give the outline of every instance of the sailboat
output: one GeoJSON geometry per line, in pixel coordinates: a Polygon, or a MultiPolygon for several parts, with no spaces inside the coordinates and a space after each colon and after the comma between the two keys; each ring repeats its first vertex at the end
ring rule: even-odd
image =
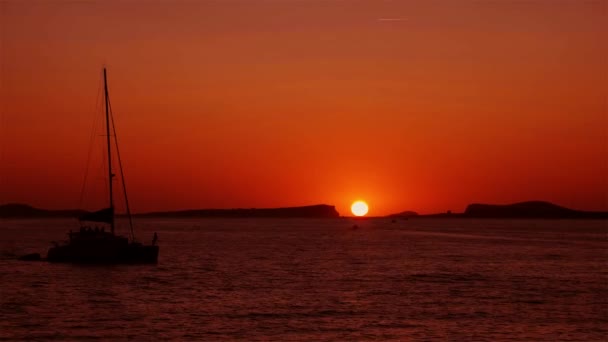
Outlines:
{"type": "Polygon", "coordinates": [[[108,91],[106,67],[103,71],[105,110],[105,127],[106,131],[109,198],[109,206],[96,212],[88,213],[80,217],[80,230],[76,232],[68,232],[69,240],[62,244],[57,244],[49,249],[47,255],[47,261],[52,262],[90,263],[127,264],[140,264],[157,263],[160,248],[156,244],[157,237],[155,232],[151,245],[145,245],[139,242],[135,241],[131,216],[119,153],[117,148],[118,163],[123,181],[123,188],[127,213],[131,230],[131,238],[115,234],[114,190],[112,180],[115,175],[112,168],[112,159],[110,127],[112,126],[116,145],[117,141],[113,118],[110,114],[110,105],[108,91]],[[102,223],[102,228],[87,226],[87,222],[102,223]],[[106,226],[109,226],[109,231],[106,231],[106,226]]]}

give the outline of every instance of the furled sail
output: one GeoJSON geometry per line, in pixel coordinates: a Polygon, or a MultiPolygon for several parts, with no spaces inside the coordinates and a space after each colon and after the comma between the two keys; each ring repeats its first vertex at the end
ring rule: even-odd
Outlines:
{"type": "Polygon", "coordinates": [[[113,219],[114,213],[113,207],[109,207],[111,208],[106,208],[101,210],[85,214],[79,218],[81,221],[102,222],[106,223],[111,224],[113,219]]]}

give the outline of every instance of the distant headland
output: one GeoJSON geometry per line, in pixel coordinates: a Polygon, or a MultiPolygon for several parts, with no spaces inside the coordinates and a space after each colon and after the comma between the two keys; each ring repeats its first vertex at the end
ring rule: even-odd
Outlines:
{"type": "Polygon", "coordinates": [[[444,213],[424,215],[419,215],[415,212],[409,211],[391,215],[388,217],[399,218],[410,218],[414,217],[427,218],[492,218],[515,219],[535,218],[546,219],[608,219],[608,212],[581,211],[567,208],[545,201],[527,201],[516,203],[503,205],[474,203],[467,206],[464,213],[453,213],[449,211],[444,213]]]}
{"type": "MultiPolygon", "coordinates": [[[[405,211],[400,213],[384,216],[392,219],[419,218],[479,218],[522,219],[532,218],[545,219],[608,219],[608,212],[581,211],[567,208],[545,201],[529,201],[502,205],[476,203],[468,205],[463,213],[453,213],[449,211],[442,213],[420,215],[413,211],[405,211]]],[[[171,211],[163,211],[135,214],[136,217],[165,218],[196,218],[200,217],[235,218],[334,218],[341,217],[334,206],[323,204],[306,206],[275,208],[246,208],[224,209],[206,209],[171,211]]],[[[36,208],[25,204],[5,204],[0,206],[0,218],[59,218],[80,217],[88,212],[83,210],[48,210],[36,208]]]]}
{"type": "MultiPolygon", "coordinates": [[[[267,208],[259,209],[255,208],[217,209],[209,209],[189,210],[158,212],[135,214],[132,216],[143,217],[185,218],[206,217],[226,217],[245,218],[249,217],[312,218],[336,218],[340,216],[334,206],[320,204],[307,206],[276,208],[267,208]]],[[[79,217],[87,213],[87,211],[81,210],[48,210],[36,208],[25,204],[6,204],[0,206],[0,218],[47,218],[62,217],[66,218],[73,217],[79,217]]]]}
{"type": "Polygon", "coordinates": [[[81,210],[48,210],[36,208],[26,204],[10,203],[8,204],[0,205],[0,218],[44,218],[79,217],[87,213],[87,211],[81,210]]]}
{"type": "Polygon", "coordinates": [[[209,209],[187,210],[163,212],[154,212],[135,215],[137,216],[146,217],[172,217],[176,218],[201,217],[241,217],[245,218],[252,217],[269,217],[316,218],[334,218],[340,216],[334,206],[320,204],[316,205],[294,207],[272,208],[254,208],[216,209],[209,209]]]}

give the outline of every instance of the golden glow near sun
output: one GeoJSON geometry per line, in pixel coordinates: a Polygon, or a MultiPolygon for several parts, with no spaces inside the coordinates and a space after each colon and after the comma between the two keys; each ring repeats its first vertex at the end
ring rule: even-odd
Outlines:
{"type": "Polygon", "coordinates": [[[368,206],[366,202],[362,201],[355,201],[351,206],[351,210],[354,215],[357,216],[363,216],[367,214],[368,210],[368,206]]]}

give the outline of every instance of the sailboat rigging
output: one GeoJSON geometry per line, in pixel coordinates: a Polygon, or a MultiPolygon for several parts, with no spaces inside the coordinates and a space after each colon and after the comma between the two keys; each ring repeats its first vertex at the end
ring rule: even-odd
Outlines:
{"type": "Polygon", "coordinates": [[[81,227],[79,232],[69,232],[69,240],[66,244],[54,246],[48,250],[47,260],[51,262],[107,263],[157,263],[159,248],[156,244],[156,233],[154,237],[152,245],[144,245],[135,241],[131,214],[127,194],[126,185],[124,181],[124,175],[114,120],[110,104],[106,68],[103,68],[104,85],[105,119],[108,175],[109,207],[98,211],[86,214],[80,217],[81,227]],[[111,130],[112,126],[123,189],[127,214],[129,222],[131,239],[115,234],[115,216],[113,179],[115,176],[112,167],[111,130]],[[83,221],[104,223],[109,225],[110,231],[106,232],[104,226],[100,231],[96,226],[95,230],[82,225],[83,221]]]}

